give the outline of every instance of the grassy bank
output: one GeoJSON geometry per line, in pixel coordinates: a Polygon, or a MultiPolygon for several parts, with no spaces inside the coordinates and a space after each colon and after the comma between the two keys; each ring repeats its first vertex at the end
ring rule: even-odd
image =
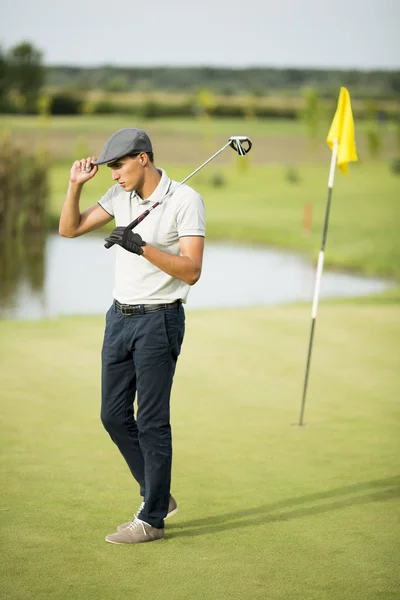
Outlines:
{"type": "Polygon", "coordinates": [[[225,599],[317,600],[397,598],[399,586],[399,531],[398,424],[400,318],[397,306],[383,305],[326,304],[320,310],[306,413],[307,428],[291,427],[298,417],[309,324],[309,308],[298,307],[187,313],[187,335],[177,373],[172,405],[175,448],[173,488],[181,510],[167,525],[165,542],[134,547],[106,545],[103,537],[131,515],[139,500],[125,465],[99,422],[99,354],[104,320],[97,318],[64,318],[32,323],[0,322],[1,371],[3,405],[1,444],[3,481],[2,594],[10,600],[26,598],[85,599],[139,597],[144,600],[225,599]]]}

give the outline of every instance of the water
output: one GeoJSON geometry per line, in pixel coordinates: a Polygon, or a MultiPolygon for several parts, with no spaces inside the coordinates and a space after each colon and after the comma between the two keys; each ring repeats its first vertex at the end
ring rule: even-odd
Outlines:
{"type": "MultiPolygon", "coordinates": [[[[51,233],[46,239],[42,251],[44,264],[37,270],[37,256],[35,260],[36,278],[32,277],[21,267],[12,281],[12,291],[2,292],[8,287],[2,285],[0,292],[0,317],[11,319],[33,319],[78,314],[103,314],[111,304],[114,273],[114,252],[103,248],[103,237],[93,234],[75,239],[67,239],[51,233]]],[[[187,309],[215,308],[220,307],[269,306],[298,301],[312,301],[316,268],[312,263],[292,253],[265,248],[206,242],[202,277],[189,293],[187,309]]],[[[337,272],[331,272],[324,270],[320,298],[359,296],[382,292],[390,286],[390,282],[337,272]]]]}

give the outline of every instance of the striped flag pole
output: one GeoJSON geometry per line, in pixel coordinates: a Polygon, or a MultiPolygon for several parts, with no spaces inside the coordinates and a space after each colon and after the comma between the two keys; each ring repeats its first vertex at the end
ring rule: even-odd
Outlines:
{"type": "Polygon", "coordinates": [[[324,261],[324,257],[328,226],[331,201],[338,150],[338,140],[336,137],[333,141],[332,155],[328,183],[328,194],[323,231],[322,238],[321,249],[319,253],[316,276],[315,283],[311,318],[312,318],[307,360],[302,399],[301,408],[298,426],[304,426],[303,422],[305,407],[308,382],[314,333],[318,307],[320,288],[324,261]]]}

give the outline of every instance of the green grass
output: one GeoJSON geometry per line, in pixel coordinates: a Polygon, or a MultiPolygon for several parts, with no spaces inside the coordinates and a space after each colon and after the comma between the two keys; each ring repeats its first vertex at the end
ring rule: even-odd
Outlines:
{"type": "Polygon", "coordinates": [[[172,401],[174,440],[173,490],[181,511],[166,525],[166,538],[162,543],[123,547],[106,544],[103,537],[132,514],[140,500],[124,463],[99,422],[99,355],[103,325],[103,318],[62,318],[37,322],[0,322],[0,370],[3,412],[1,437],[2,487],[2,596],[8,600],[141,598],[145,600],[241,600],[246,599],[295,600],[386,600],[399,597],[399,447],[398,426],[400,313],[396,305],[353,304],[322,304],[317,326],[304,429],[291,426],[298,418],[310,320],[309,307],[195,312],[187,313],[187,336],[178,366],[172,401]]]}
{"type": "MultiPolygon", "coordinates": [[[[399,417],[400,325],[399,287],[376,298],[332,301],[320,304],[304,428],[291,427],[298,419],[310,322],[310,305],[187,313],[187,334],[177,372],[172,405],[174,437],[173,489],[181,511],[167,524],[165,541],[131,548],[106,544],[103,537],[132,515],[140,500],[123,461],[99,422],[100,356],[103,318],[63,318],[33,322],[0,322],[0,373],[3,415],[0,441],[2,473],[2,596],[8,600],[140,598],[144,600],[265,600],[386,600],[399,597],[399,417]]],[[[317,258],[325,208],[329,155],[322,141],[315,155],[310,154],[301,123],[220,121],[212,124],[207,138],[196,120],[149,122],[159,150],[157,162],[179,181],[217,149],[230,134],[244,131],[255,138],[248,171],[239,171],[229,152],[193,179],[192,184],[206,199],[208,236],[295,249],[317,258]],[[304,202],[314,205],[311,235],[302,235],[304,202]],[[286,164],[297,164],[302,182],[289,185],[284,176],[286,164]],[[210,178],[217,171],[227,179],[224,188],[211,187],[210,178]]],[[[351,167],[348,179],[336,174],[325,264],[400,279],[400,238],[398,234],[400,181],[390,174],[387,163],[365,162],[360,142],[362,163],[351,167]]],[[[53,119],[47,136],[52,152],[50,224],[56,225],[65,192],[70,164],[79,146],[100,147],[108,134],[128,124],[124,118],[53,119]]],[[[7,118],[6,123],[20,141],[34,145],[39,138],[36,119],[7,118]]],[[[110,185],[110,173],[105,168],[84,190],[82,207],[95,203],[110,185]]],[[[386,155],[393,153],[392,131],[388,131],[386,155]]]]}
{"type": "MultiPolygon", "coordinates": [[[[180,133],[202,135],[202,131],[206,125],[211,131],[228,136],[239,126],[246,124],[249,133],[275,133],[281,135],[302,135],[306,133],[304,124],[296,121],[281,119],[246,120],[237,118],[217,119],[173,118],[164,118],[160,119],[141,119],[141,127],[158,132],[165,132],[169,134],[180,133]]],[[[60,116],[52,117],[49,121],[49,130],[64,131],[73,131],[77,133],[101,132],[105,133],[129,126],[126,122],[134,117],[123,115],[114,115],[102,116],[95,115],[91,116],[60,116]]],[[[12,132],[39,131],[40,127],[38,118],[34,116],[24,116],[0,115],[0,129],[7,129],[12,132]]],[[[321,127],[325,127],[329,124],[324,122],[321,127]]],[[[392,125],[388,126],[392,129],[392,125]]]]}
{"type": "MultiPolygon", "coordinates": [[[[269,134],[275,134],[283,136],[307,136],[306,124],[300,120],[281,119],[227,118],[218,119],[210,118],[185,118],[140,119],[140,127],[154,133],[163,132],[173,135],[177,132],[192,135],[202,136],[205,128],[212,132],[228,136],[240,133],[239,129],[246,127],[246,135],[269,134]]],[[[79,134],[114,131],[132,125],[126,122],[136,118],[123,115],[81,115],[79,116],[54,116],[49,119],[47,127],[48,131],[68,132],[72,131],[79,134]]],[[[37,132],[44,129],[37,116],[6,115],[0,115],[0,130],[4,129],[13,132],[24,132],[28,131],[37,132]]],[[[330,124],[330,119],[322,119],[320,123],[321,137],[326,137],[330,124]]],[[[363,134],[370,125],[366,120],[356,122],[356,132],[363,134]]],[[[396,130],[394,122],[388,122],[384,127],[384,134],[394,135],[396,130]]]]}
{"type": "MultiPolygon", "coordinates": [[[[138,126],[148,131],[153,141],[157,159],[162,164],[199,164],[218,149],[230,136],[242,134],[250,136],[254,142],[252,161],[259,164],[271,163],[298,164],[330,161],[325,141],[330,125],[330,120],[321,121],[315,147],[311,146],[305,122],[299,120],[269,119],[248,119],[242,118],[230,119],[168,118],[149,120],[118,115],[102,116],[64,116],[52,117],[45,124],[36,117],[0,115],[0,131],[8,131],[25,147],[31,148],[47,146],[53,158],[57,160],[69,160],[80,158],[80,148],[87,147],[93,155],[98,155],[106,139],[118,129],[131,126],[138,126]]],[[[396,154],[396,127],[394,123],[388,123],[380,129],[382,146],[381,157],[388,158],[396,154]]],[[[365,121],[358,121],[356,125],[356,139],[359,155],[362,160],[368,160],[369,155],[366,142],[366,131],[370,124],[365,121]]]]}

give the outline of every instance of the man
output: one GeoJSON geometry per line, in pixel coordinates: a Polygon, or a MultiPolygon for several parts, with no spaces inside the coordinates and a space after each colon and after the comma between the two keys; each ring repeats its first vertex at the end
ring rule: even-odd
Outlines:
{"type": "Polygon", "coordinates": [[[101,418],[105,428],[125,459],[133,476],[139,484],[143,502],[132,521],[119,526],[117,532],[106,537],[107,542],[123,544],[158,540],[164,538],[164,519],[177,511],[177,505],[170,493],[172,450],[170,419],[170,395],[174,373],[184,334],[184,310],[182,304],[186,302],[189,287],[197,282],[201,274],[205,231],[205,215],[203,199],[192,189],[185,185],[173,192],[176,182],[170,180],[164,171],[155,167],[151,141],[144,131],[137,129],[121,129],[107,141],[99,158],[90,157],[74,162],[71,169],[68,189],[60,217],[59,232],[62,236],[74,238],[99,228],[114,219],[117,227],[106,240],[115,244],[116,262],[114,300],[106,316],[106,325],[102,353],[102,399],[101,418]],[[111,168],[112,179],[116,182],[96,205],[80,213],[79,202],[83,185],[97,174],[99,164],[111,168]],[[132,231],[124,227],[170,191],[171,195],[132,231]],[[135,420],[133,404],[137,393],[137,407],[135,420]]]}

